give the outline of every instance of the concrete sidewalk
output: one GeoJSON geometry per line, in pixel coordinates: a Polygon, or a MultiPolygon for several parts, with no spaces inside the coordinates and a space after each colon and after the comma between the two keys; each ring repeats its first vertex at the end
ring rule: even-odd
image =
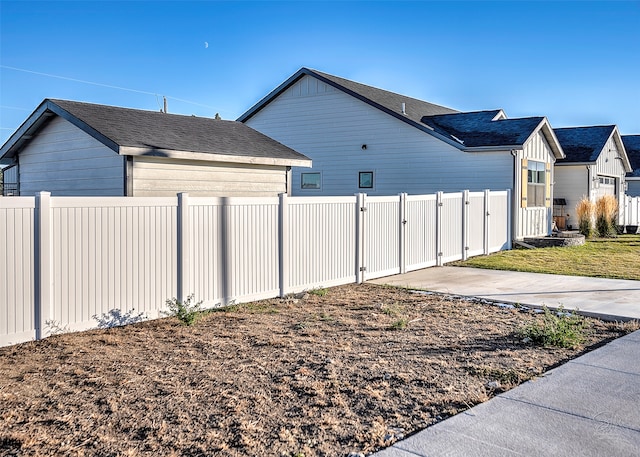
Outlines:
{"type": "MultiPolygon", "coordinates": [[[[527,382],[484,403],[424,430],[374,455],[380,457],[489,456],[493,457],[534,456],[572,457],[577,456],[640,456],[640,330],[619,339],[548,372],[540,378],[527,382]]],[[[640,282],[547,275],[455,267],[440,267],[375,280],[370,282],[407,286],[460,295],[484,297],[488,299],[533,306],[564,307],[617,318],[640,318],[640,282]]]]}
{"type": "Polygon", "coordinates": [[[640,281],[608,279],[481,269],[465,267],[444,266],[418,270],[408,273],[369,281],[376,284],[386,284],[411,287],[450,294],[479,297],[503,302],[554,308],[561,306],[569,310],[578,309],[583,314],[616,320],[640,319],[640,281]]]}

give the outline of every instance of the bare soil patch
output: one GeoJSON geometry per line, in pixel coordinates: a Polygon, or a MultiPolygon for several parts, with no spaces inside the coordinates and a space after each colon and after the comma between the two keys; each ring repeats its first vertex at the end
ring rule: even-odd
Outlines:
{"type": "Polygon", "coordinates": [[[456,297],[418,294],[407,290],[364,284],[330,288],[325,295],[310,293],[299,299],[274,299],[236,306],[206,315],[196,326],[186,327],[173,318],[145,322],[124,327],[55,336],[45,340],[0,349],[0,456],[92,455],[109,456],[339,456],[372,452],[488,399],[623,333],[619,326],[592,320],[587,345],[577,350],[539,348],[522,341],[516,330],[538,315],[456,297]]]}

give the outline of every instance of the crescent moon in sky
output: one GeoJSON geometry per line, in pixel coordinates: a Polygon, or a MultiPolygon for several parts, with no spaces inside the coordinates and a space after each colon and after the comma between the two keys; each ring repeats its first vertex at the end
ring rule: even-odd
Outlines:
{"type": "Polygon", "coordinates": [[[205,45],[205,49],[209,47],[209,43],[207,42],[205,42],[204,45],[205,45]]]}

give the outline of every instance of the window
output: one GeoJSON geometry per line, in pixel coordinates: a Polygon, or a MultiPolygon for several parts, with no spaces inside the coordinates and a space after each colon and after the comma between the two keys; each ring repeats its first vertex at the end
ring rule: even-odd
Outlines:
{"type": "Polygon", "coordinates": [[[374,173],[371,171],[367,172],[359,172],[359,188],[365,188],[372,189],[373,187],[373,177],[374,173]]]}
{"type": "Polygon", "coordinates": [[[528,161],[527,176],[527,207],[544,207],[546,200],[546,166],[544,162],[531,161],[528,161]]]}
{"type": "Polygon", "coordinates": [[[321,173],[301,173],[301,189],[321,189],[321,173]]]}
{"type": "Polygon", "coordinates": [[[615,178],[599,176],[599,182],[600,184],[609,185],[615,185],[615,178]]]}

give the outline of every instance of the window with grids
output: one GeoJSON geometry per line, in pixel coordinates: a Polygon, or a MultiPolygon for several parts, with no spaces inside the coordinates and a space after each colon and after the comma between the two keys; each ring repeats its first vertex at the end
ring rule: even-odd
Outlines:
{"type": "Polygon", "coordinates": [[[544,162],[530,161],[528,161],[527,186],[527,207],[545,207],[546,191],[546,166],[544,162]]]}

